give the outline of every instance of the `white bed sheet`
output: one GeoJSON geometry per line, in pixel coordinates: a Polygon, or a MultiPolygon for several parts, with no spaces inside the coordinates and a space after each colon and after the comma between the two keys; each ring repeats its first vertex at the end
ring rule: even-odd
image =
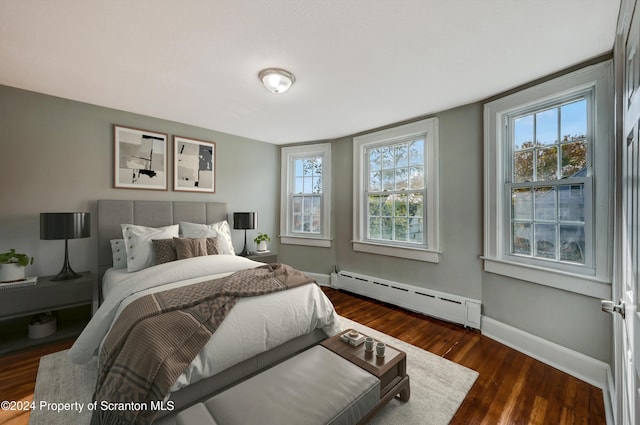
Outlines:
{"type": "MultiPolygon", "coordinates": [[[[220,372],[240,362],[318,328],[323,329],[327,335],[333,335],[341,331],[339,317],[327,297],[316,284],[308,284],[285,291],[254,297],[240,298],[210,340],[184,373],[170,389],[174,391],[220,372]]],[[[146,294],[228,275],[234,272],[263,265],[243,257],[219,255],[193,258],[160,265],[132,273],[122,272],[118,269],[112,269],[105,275],[108,288],[103,288],[104,302],[69,351],[69,356],[74,363],[86,363],[97,353],[102,341],[118,315],[129,303],[146,294]]]]}

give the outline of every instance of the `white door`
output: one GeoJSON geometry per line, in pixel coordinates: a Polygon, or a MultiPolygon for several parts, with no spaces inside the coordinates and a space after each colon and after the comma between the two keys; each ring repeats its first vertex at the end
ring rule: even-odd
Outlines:
{"type": "Polygon", "coordinates": [[[616,378],[616,409],[617,423],[621,425],[637,425],[640,420],[640,316],[638,310],[639,282],[640,278],[638,264],[640,260],[639,252],[640,231],[639,227],[640,155],[640,13],[634,6],[635,1],[627,1],[621,12],[621,28],[617,58],[624,56],[623,82],[618,92],[621,96],[620,103],[622,114],[622,139],[620,144],[619,165],[621,169],[618,174],[620,187],[618,194],[621,198],[619,220],[619,240],[616,258],[618,265],[613,291],[614,299],[618,304],[614,315],[616,378]]]}

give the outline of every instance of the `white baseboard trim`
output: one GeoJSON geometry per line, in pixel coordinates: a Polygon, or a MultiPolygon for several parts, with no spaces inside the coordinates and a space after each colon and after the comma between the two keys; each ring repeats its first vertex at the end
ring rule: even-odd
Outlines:
{"type": "Polygon", "coordinates": [[[321,286],[331,286],[330,278],[330,274],[324,274],[308,272],[304,272],[305,274],[314,279],[321,286]]]}
{"type": "Polygon", "coordinates": [[[481,333],[486,336],[553,367],[601,389],[603,393],[606,421],[608,425],[614,425],[613,405],[615,407],[615,387],[612,372],[609,364],[521,330],[488,317],[482,315],[482,322],[481,333]]]}
{"type": "Polygon", "coordinates": [[[486,336],[551,366],[599,388],[605,392],[605,404],[607,403],[610,381],[612,381],[610,368],[608,364],[596,359],[534,335],[491,318],[483,316],[482,321],[481,333],[486,336]]]}

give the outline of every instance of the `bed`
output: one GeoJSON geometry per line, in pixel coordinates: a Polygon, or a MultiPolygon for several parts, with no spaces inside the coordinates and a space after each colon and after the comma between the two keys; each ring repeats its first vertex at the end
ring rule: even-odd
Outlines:
{"type": "MultiPolygon", "coordinates": [[[[154,422],[160,424],[170,423],[177,412],[255,374],[259,371],[311,346],[340,330],[339,316],[335,312],[331,303],[314,282],[283,291],[239,299],[215,332],[213,336],[171,388],[170,399],[172,408],[159,413],[154,422]]],[[[98,241],[101,305],[70,351],[69,356],[74,363],[88,362],[99,349],[115,320],[128,305],[148,294],[182,286],[197,285],[201,282],[228,276],[237,271],[256,269],[265,265],[246,258],[228,254],[199,256],[132,269],[114,268],[115,256],[112,241],[124,238],[122,224],[160,228],[181,223],[206,224],[226,222],[227,208],[225,203],[100,200],[98,204],[98,241]]],[[[217,251],[224,250],[218,240],[217,251]]]]}

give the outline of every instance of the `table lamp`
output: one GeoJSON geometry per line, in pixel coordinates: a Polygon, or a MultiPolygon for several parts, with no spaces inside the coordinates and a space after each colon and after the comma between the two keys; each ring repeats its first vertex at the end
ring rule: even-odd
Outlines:
{"type": "Polygon", "coordinates": [[[257,213],[253,212],[237,212],[233,214],[234,220],[234,229],[243,230],[245,231],[245,235],[244,248],[240,255],[245,256],[251,255],[251,252],[247,248],[247,241],[246,230],[256,229],[257,223],[257,213]]]}
{"type": "Polygon", "coordinates": [[[68,248],[68,239],[85,238],[90,236],[90,213],[84,212],[65,212],[61,213],[40,213],[40,240],[65,240],[65,257],[63,266],[60,272],[51,280],[56,281],[75,279],[80,277],[81,275],[73,271],[69,263],[68,248]]]}

